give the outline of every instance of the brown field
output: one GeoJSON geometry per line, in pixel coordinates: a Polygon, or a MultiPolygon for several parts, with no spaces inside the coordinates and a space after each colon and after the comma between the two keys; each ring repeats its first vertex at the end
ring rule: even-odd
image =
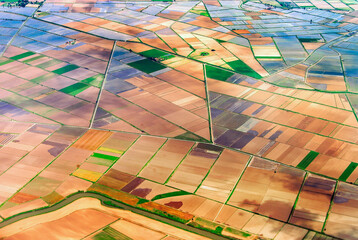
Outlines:
{"type": "Polygon", "coordinates": [[[287,167],[279,166],[275,164],[261,159],[255,158],[250,164],[241,179],[228,203],[232,205],[244,208],[277,219],[284,221],[287,221],[304,177],[304,172],[296,169],[287,167]]]}
{"type": "Polygon", "coordinates": [[[169,139],[163,146],[156,154],[140,173],[139,176],[152,180],[157,182],[164,183],[169,176],[173,169],[177,166],[187,153],[193,145],[193,143],[182,141],[177,140],[169,139]]]}
{"type": "Polygon", "coordinates": [[[225,202],[228,198],[230,193],[233,189],[236,183],[236,181],[243,171],[248,160],[249,156],[244,154],[232,151],[225,149],[216,162],[210,172],[197,191],[196,194],[212,199],[216,200],[220,202],[225,202]]]}
{"type": "Polygon", "coordinates": [[[156,152],[160,147],[164,144],[165,140],[164,138],[158,138],[147,136],[141,136],[133,145],[113,167],[113,169],[136,175],[142,168],[146,163],[156,152]]]}
{"type": "MultiPolygon", "coordinates": [[[[166,236],[171,237],[192,240],[207,239],[207,238],[177,228],[128,211],[105,207],[101,204],[99,200],[92,198],[82,198],[62,208],[55,211],[21,220],[15,223],[0,229],[0,236],[6,239],[32,239],[36,236],[36,239],[79,239],[87,236],[91,234],[93,237],[102,228],[108,225],[112,228],[129,237],[137,239],[144,237],[151,236],[151,239],[160,239],[166,236]]],[[[92,239],[91,235],[89,237],[85,239],[92,239]]]]}
{"type": "Polygon", "coordinates": [[[322,229],[327,212],[329,208],[331,198],[334,190],[335,182],[331,180],[320,177],[313,175],[309,175],[306,180],[296,204],[296,208],[289,222],[318,231],[322,229]],[[317,187],[313,185],[316,183],[317,187]]]}

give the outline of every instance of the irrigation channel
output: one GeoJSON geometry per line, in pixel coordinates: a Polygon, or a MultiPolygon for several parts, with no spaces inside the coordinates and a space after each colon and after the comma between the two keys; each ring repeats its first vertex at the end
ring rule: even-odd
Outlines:
{"type": "Polygon", "coordinates": [[[115,204],[120,209],[127,210],[132,212],[161,222],[167,224],[174,226],[181,229],[207,237],[211,239],[224,240],[231,239],[200,229],[166,218],[150,212],[127,205],[115,200],[97,193],[87,192],[78,192],[55,204],[51,206],[22,213],[9,218],[0,223],[0,228],[1,228],[26,218],[55,211],[79,199],[84,197],[88,197],[95,198],[101,201],[102,205],[109,207],[114,207],[103,203],[105,201],[109,201],[115,204]]]}

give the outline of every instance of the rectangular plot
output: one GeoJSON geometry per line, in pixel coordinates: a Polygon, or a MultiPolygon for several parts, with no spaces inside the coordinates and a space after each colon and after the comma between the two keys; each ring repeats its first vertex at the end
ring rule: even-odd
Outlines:
{"type": "Polygon", "coordinates": [[[326,228],[325,233],[329,234],[342,239],[354,239],[358,238],[358,224],[357,226],[358,218],[358,186],[341,182],[339,182],[333,202],[325,227],[326,228]]]}
{"type": "Polygon", "coordinates": [[[304,239],[307,234],[308,230],[301,228],[288,224],[286,224],[277,235],[275,238],[275,240],[279,240],[296,239],[304,239]]]}
{"type": "Polygon", "coordinates": [[[105,153],[105,152],[113,154],[123,154],[132,144],[138,137],[138,135],[125,133],[115,133],[109,137],[99,148],[100,151],[105,153]]]}
{"type": "Polygon", "coordinates": [[[258,158],[254,158],[242,176],[228,203],[228,204],[236,206],[255,212],[283,221],[287,221],[290,213],[295,201],[305,174],[304,171],[282,165],[258,158]]]}
{"type": "Polygon", "coordinates": [[[99,184],[104,185],[108,187],[120,190],[134,179],[135,179],[135,176],[122,172],[112,169],[110,169],[98,182],[99,184]]]}
{"type": "Polygon", "coordinates": [[[64,88],[60,90],[60,91],[70,95],[74,96],[87,89],[91,86],[81,82],[80,83],[76,83],[67,87],[64,88]]]}
{"type": "Polygon", "coordinates": [[[246,165],[246,164],[250,157],[249,155],[237,152],[231,150],[225,149],[220,156],[214,165],[210,172],[197,191],[196,194],[209,198],[222,202],[225,202],[229,196],[246,165]]]}
{"type": "Polygon", "coordinates": [[[34,55],[36,53],[30,52],[26,52],[12,57],[11,58],[11,59],[16,60],[17,60],[27,57],[34,55]]]}
{"type": "Polygon", "coordinates": [[[295,209],[289,222],[298,225],[318,231],[321,231],[324,223],[326,219],[327,212],[329,208],[334,190],[336,181],[318,176],[317,175],[309,174],[303,186],[296,204],[295,209]]]}
{"type": "Polygon", "coordinates": [[[102,175],[102,173],[100,173],[88,170],[82,169],[78,169],[71,175],[94,182],[96,182],[102,175]]]}
{"type": "Polygon", "coordinates": [[[228,65],[236,71],[242,74],[250,76],[255,78],[260,79],[263,77],[255,71],[249,66],[247,64],[240,60],[235,60],[237,61],[232,61],[227,63],[228,65]]]}
{"type": "Polygon", "coordinates": [[[164,81],[174,85],[185,90],[198,96],[204,98],[206,97],[205,88],[205,87],[204,83],[197,79],[187,75],[181,72],[173,70],[157,75],[156,77],[164,81]]]}
{"type": "Polygon", "coordinates": [[[339,180],[344,181],[346,181],[356,168],[357,168],[358,164],[358,163],[352,162],[350,164],[342,174],[339,178],[339,180]]]}
{"type": "Polygon", "coordinates": [[[78,68],[79,68],[78,66],[74,65],[69,65],[65,66],[61,68],[54,70],[53,73],[59,74],[63,74],[69,72],[78,68]]]}
{"type": "Polygon", "coordinates": [[[168,185],[190,192],[194,192],[202,181],[212,165],[215,161],[221,152],[221,148],[213,145],[205,144],[197,144],[190,153],[183,161],[177,169],[169,180],[168,185]]]}
{"type": "Polygon", "coordinates": [[[285,60],[288,64],[293,64],[303,60],[307,55],[307,54],[300,42],[296,37],[297,36],[286,36],[284,37],[274,37],[274,40],[281,54],[285,60]]]}
{"type": "Polygon", "coordinates": [[[145,165],[163,144],[167,140],[164,138],[160,138],[148,136],[141,136],[133,145],[116,163],[113,167],[113,169],[136,175],[145,165]]]}
{"type": "Polygon", "coordinates": [[[17,135],[13,134],[4,133],[0,133],[0,145],[4,145],[12,141],[17,135]]]}
{"type": "Polygon", "coordinates": [[[105,154],[97,153],[93,153],[93,155],[91,156],[98,158],[100,158],[108,160],[114,161],[119,159],[119,157],[117,157],[105,154]]]}
{"type": "Polygon", "coordinates": [[[37,65],[35,66],[37,67],[46,69],[45,68],[51,67],[60,63],[61,63],[61,61],[54,59],[50,59],[52,60],[49,60],[45,62],[41,63],[37,65]]]}
{"type": "Polygon", "coordinates": [[[304,158],[297,166],[297,168],[304,169],[306,169],[319,154],[319,153],[314,151],[310,151],[304,158]]]}
{"type": "Polygon", "coordinates": [[[44,57],[46,56],[41,55],[39,56],[33,57],[29,59],[22,61],[25,63],[29,63],[33,61],[35,61],[44,57]]]}
{"type": "Polygon", "coordinates": [[[5,65],[14,61],[15,60],[12,60],[4,58],[5,59],[0,61],[0,66],[1,66],[5,65]]]}
{"type": "Polygon", "coordinates": [[[104,141],[105,142],[112,134],[113,133],[106,131],[92,130],[88,130],[72,147],[73,147],[81,149],[91,150],[94,151],[98,149],[104,141]]]}
{"type": "Polygon", "coordinates": [[[140,176],[160,183],[164,183],[180,162],[182,160],[193,145],[192,142],[181,141],[177,140],[169,139],[148,164],[139,175],[140,176]]]}
{"type": "Polygon", "coordinates": [[[88,163],[92,163],[97,165],[106,166],[108,167],[112,165],[114,161],[102,158],[100,158],[92,156],[90,157],[85,161],[88,163]]]}
{"type": "Polygon", "coordinates": [[[162,65],[148,59],[145,59],[138,61],[127,64],[130,66],[146,73],[150,73],[158,71],[163,69],[166,68],[166,67],[162,65]]]}
{"type": "Polygon", "coordinates": [[[96,87],[100,87],[101,84],[104,78],[104,75],[102,74],[97,74],[97,75],[87,78],[81,81],[82,83],[86,83],[96,87]]]}

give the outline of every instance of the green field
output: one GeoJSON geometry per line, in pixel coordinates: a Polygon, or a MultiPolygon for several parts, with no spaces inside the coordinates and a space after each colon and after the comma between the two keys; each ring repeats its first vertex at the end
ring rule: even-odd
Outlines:
{"type": "Polygon", "coordinates": [[[160,64],[149,59],[144,59],[142,60],[130,63],[128,65],[141,71],[149,74],[150,73],[158,71],[163,69],[166,68],[166,67],[160,64]]]}
{"type": "Polygon", "coordinates": [[[207,78],[210,78],[222,81],[225,81],[233,75],[234,75],[234,73],[208,65],[206,65],[206,74],[207,78]]]}

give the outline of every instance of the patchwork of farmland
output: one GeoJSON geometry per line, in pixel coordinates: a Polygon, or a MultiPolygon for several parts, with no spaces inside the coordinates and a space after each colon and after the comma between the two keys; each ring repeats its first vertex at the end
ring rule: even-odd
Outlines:
{"type": "Polygon", "coordinates": [[[61,0],[47,0],[43,2],[3,1],[0,6],[0,239],[219,239],[273,239],[277,240],[358,239],[358,69],[358,2],[354,0],[201,0],[153,1],[61,0]]]}

